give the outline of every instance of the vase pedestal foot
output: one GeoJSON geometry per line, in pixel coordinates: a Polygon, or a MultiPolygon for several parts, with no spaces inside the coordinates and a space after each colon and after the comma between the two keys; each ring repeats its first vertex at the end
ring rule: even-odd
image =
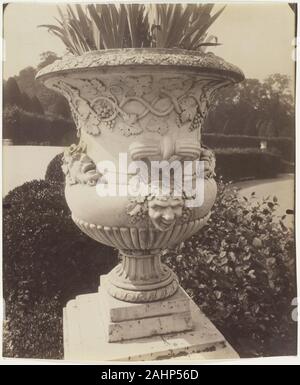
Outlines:
{"type": "Polygon", "coordinates": [[[90,294],[80,295],[74,300],[69,301],[64,310],[63,318],[64,326],[64,356],[66,360],[111,361],[138,361],[162,359],[213,359],[238,358],[239,356],[226,341],[222,335],[204,315],[196,305],[180,287],[173,296],[165,300],[149,303],[125,303],[109,296],[105,289],[106,277],[102,277],[99,292],[90,294]],[[121,336],[132,339],[120,340],[121,336]]]}
{"type": "Polygon", "coordinates": [[[107,292],[113,297],[123,302],[142,303],[152,303],[152,302],[166,299],[174,295],[178,289],[179,285],[177,277],[171,269],[161,262],[161,258],[160,251],[146,254],[142,251],[127,253],[121,252],[122,260],[107,276],[105,286],[107,292]]]}

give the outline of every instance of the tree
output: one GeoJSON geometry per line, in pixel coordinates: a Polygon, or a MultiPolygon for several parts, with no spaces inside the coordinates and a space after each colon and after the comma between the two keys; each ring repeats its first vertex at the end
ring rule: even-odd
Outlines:
{"type": "Polygon", "coordinates": [[[266,91],[266,95],[261,101],[261,107],[264,112],[264,120],[268,123],[271,130],[269,136],[294,136],[295,118],[295,112],[294,99],[290,87],[290,80],[288,76],[280,74],[273,74],[265,79],[264,84],[266,91]]]}
{"type": "Polygon", "coordinates": [[[56,103],[54,105],[53,110],[53,114],[60,116],[64,118],[69,119],[71,118],[71,114],[69,106],[67,101],[64,97],[60,96],[57,99],[56,103]]]}
{"type": "Polygon", "coordinates": [[[43,115],[44,113],[43,107],[42,106],[39,100],[35,95],[31,100],[32,112],[34,112],[38,114],[43,115]]]}
{"type": "Polygon", "coordinates": [[[228,134],[234,134],[258,136],[293,136],[294,128],[294,116],[295,112],[294,102],[290,86],[290,80],[288,76],[279,74],[273,74],[262,82],[257,79],[248,79],[243,82],[232,87],[223,89],[217,96],[215,101],[212,106],[205,124],[204,131],[228,134]]]}
{"type": "Polygon", "coordinates": [[[26,92],[22,92],[21,94],[22,100],[22,107],[25,111],[30,112],[32,111],[32,104],[31,99],[26,92]]]}
{"type": "Polygon", "coordinates": [[[60,59],[61,58],[57,56],[57,54],[52,51],[46,51],[41,54],[40,55],[40,62],[37,67],[37,69],[38,71],[44,67],[52,63],[58,59],[60,59]]]}
{"type": "MultiPolygon", "coordinates": [[[[32,98],[36,96],[41,104],[43,109],[46,113],[53,113],[53,109],[58,97],[60,97],[59,94],[45,87],[42,82],[36,79],[37,69],[30,66],[20,71],[18,76],[16,78],[18,82],[21,92],[27,92],[28,96],[32,98]]],[[[41,54],[42,62],[38,66],[39,69],[48,64],[52,61],[58,59],[57,55],[51,52],[46,52],[41,54]]],[[[37,109],[40,110],[40,108],[37,109]]]]}
{"type": "Polygon", "coordinates": [[[35,79],[36,73],[36,69],[30,66],[28,66],[19,72],[18,76],[16,78],[21,91],[22,92],[26,92],[30,98],[37,94],[37,84],[35,79]]]}
{"type": "Polygon", "coordinates": [[[18,107],[14,106],[6,106],[3,111],[3,138],[6,139],[10,139],[12,140],[14,144],[18,143],[19,135],[19,131],[20,122],[19,124],[20,118],[20,111],[18,107]]]}
{"type": "Polygon", "coordinates": [[[4,88],[4,106],[15,106],[22,107],[22,98],[20,90],[17,82],[15,78],[11,77],[7,80],[7,81],[4,88]]]}

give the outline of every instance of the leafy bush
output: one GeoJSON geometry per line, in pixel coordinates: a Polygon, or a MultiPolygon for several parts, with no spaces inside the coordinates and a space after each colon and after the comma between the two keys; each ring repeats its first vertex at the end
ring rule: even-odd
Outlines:
{"type": "Polygon", "coordinates": [[[222,177],[228,181],[234,181],[251,178],[271,178],[276,176],[281,170],[281,158],[275,153],[268,152],[253,148],[228,148],[220,149],[218,148],[214,150],[216,157],[216,173],[217,177],[222,177]]]}
{"type": "Polygon", "coordinates": [[[267,149],[270,150],[276,149],[281,156],[286,160],[290,161],[294,161],[295,149],[295,140],[290,137],[265,137],[257,136],[235,135],[227,135],[215,133],[202,133],[202,140],[205,145],[211,148],[254,148],[259,149],[261,141],[267,141],[267,149]]]}
{"type": "Polygon", "coordinates": [[[62,163],[63,153],[59,153],[61,154],[58,154],[52,159],[47,167],[45,178],[46,181],[58,182],[59,183],[64,183],[65,179],[65,176],[62,170],[62,163]]]}
{"type": "Polygon", "coordinates": [[[14,144],[21,145],[25,145],[29,143],[37,145],[44,142],[48,142],[51,145],[69,145],[75,141],[76,141],[76,132],[74,122],[63,118],[49,115],[39,115],[35,113],[31,113],[23,110],[17,107],[6,107],[4,111],[3,128],[4,126],[5,137],[12,139],[14,144]]]}
{"type": "Polygon", "coordinates": [[[189,240],[182,244],[178,249],[165,255],[166,262],[177,274],[182,285],[211,320],[220,330],[242,357],[282,355],[296,354],[297,324],[291,318],[293,298],[297,297],[295,270],[295,253],[293,232],[284,226],[283,217],[277,221],[275,217],[275,210],[278,203],[276,197],[259,202],[255,199],[240,198],[236,190],[220,183],[219,192],[208,226],[189,240]]]}
{"type": "Polygon", "coordinates": [[[62,349],[61,342],[61,310],[67,301],[79,294],[97,290],[99,283],[99,275],[108,272],[117,261],[117,253],[113,249],[93,241],[80,231],[71,220],[70,213],[64,198],[63,184],[43,181],[32,181],[14,189],[4,198],[3,221],[4,225],[3,238],[3,289],[6,306],[6,318],[5,353],[11,356],[41,358],[56,358],[61,356],[62,349]]]}

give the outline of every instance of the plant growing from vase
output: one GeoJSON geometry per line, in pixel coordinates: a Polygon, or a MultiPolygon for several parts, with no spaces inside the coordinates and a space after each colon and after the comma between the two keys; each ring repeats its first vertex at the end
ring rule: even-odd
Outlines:
{"type": "Polygon", "coordinates": [[[207,30],[224,10],[225,6],[212,16],[213,4],[198,5],[194,4],[153,4],[149,5],[133,4],[108,5],[104,4],[89,4],[84,8],[79,5],[75,5],[75,10],[71,5],[67,5],[64,12],[58,7],[60,17],[57,21],[58,25],[41,25],[55,35],[59,37],[71,54],[80,55],[90,51],[106,49],[127,48],[178,48],[190,50],[199,50],[204,52],[206,47],[219,45],[216,37],[208,35],[207,30]]]}
{"type": "MultiPolygon", "coordinates": [[[[60,10],[61,18],[56,25],[44,26],[63,41],[70,55],[42,69],[37,75],[46,86],[59,92],[67,98],[78,130],[79,144],[71,146],[65,153],[64,170],[66,177],[66,198],[74,220],[81,230],[97,241],[116,247],[121,251],[122,261],[107,277],[105,286],[110,295],[120,300],[131,302],[148,302],[165,299],[173,295],[178,289],[177,279],[173,272],[159,261],[162,250],[174,246],[192,235],[207,223],[216,195],[216,185],[214,179],[214,157],[211,151],[201,146],[201,129],[214,94],[218,89],[243,80],[242,71],[211,53],[205,53],[206,47],[218,45],[217,38],[208,36],[207,30],[222,12],[224,8],[212,15],[213,5],[156,4],[151,6],[122,4],[118,6],[100,4],[74,7],[66,6],[66,14],[60,10]],[[160,192],[143,196],[98,196],[97,185],[107,183],[107,178],[96,168],[99,162],[108,161],[116,163],[117,189],[122,188],[122,182],[127,185],[138,171],[129,171],[123,180],[118,165],[119,153],[127,154],[129,160],[147,163],[164,161],[162,169],[175,160],[181,163],[202,160],[204,165],[203,183],[204,201],[201,206],[191,207],[186,203],[191,198],[184,190],[180,196],[172,195],[176,181],[172,180],[170,193],[165,195],[160,192]]],[[[193,182],[196,177],[195,168],[189,174],[193,182]]],[[[161,176],[151,183],[160,183],[161,176]]]]}

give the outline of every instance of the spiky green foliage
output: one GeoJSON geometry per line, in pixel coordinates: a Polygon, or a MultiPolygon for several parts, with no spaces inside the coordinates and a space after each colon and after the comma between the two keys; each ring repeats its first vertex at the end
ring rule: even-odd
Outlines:
{"type": "Polygon", "coordinates": [[[155,4],[150,6],[149,17],[151,21],[153,42],[157,48],[174,48],[172,47],[182,48],[190,50],[196,50],[203,46],[212,45],[217,45],[217,40],[215,43],[211,43],[212,37],[207,37],[207,30],[211,25],[223,11],[224,7],[212,16],[211,15],[214,4],[208,4],[203,5],[189,4],[183,5],[181,4],[155,4]]]}
{"type": "Polygon", "coordinates": [[[80,55],[88,51],[115,48],[139,48],[143,47],[162,48],[180,48],[190,50],[199,50],[204,51],[207,46],[219,45],[215,36],[208,36],[207,30],[223,11],[225,6],[212,15],[214,4],[153,4],[149,5],[137,4],[89,4],[85,6],[77,5],[67,5],[63,10],[58,7],[60,19],[56,19],[58,25],[41,25],[62,40],[69,52],[75,55],[80,55]]]}

